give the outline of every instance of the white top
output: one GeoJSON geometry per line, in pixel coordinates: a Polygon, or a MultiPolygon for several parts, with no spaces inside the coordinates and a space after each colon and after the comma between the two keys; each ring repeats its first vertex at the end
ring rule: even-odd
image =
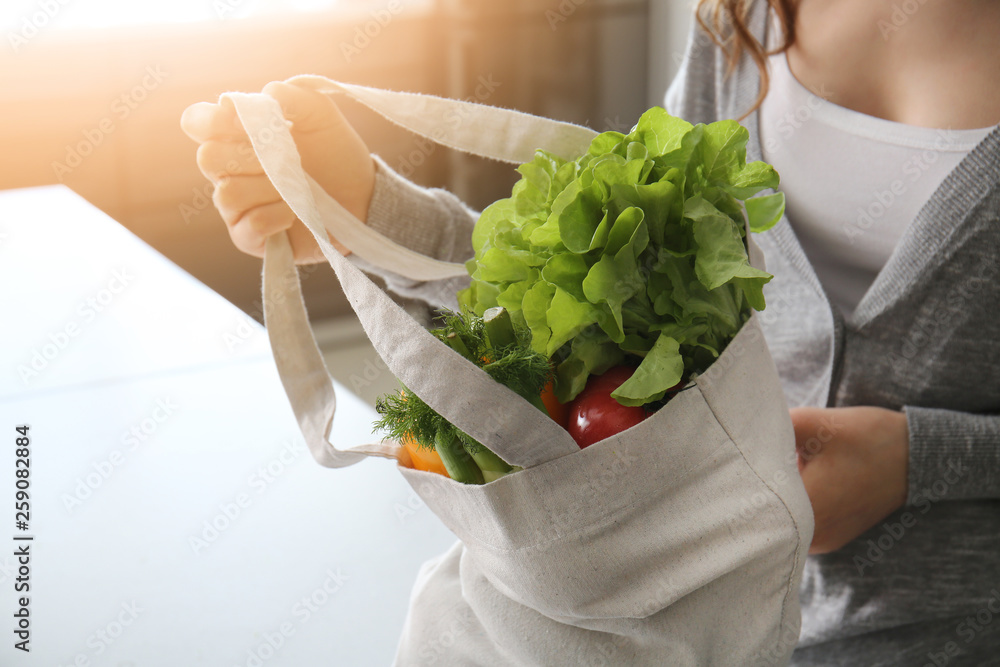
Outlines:
{"type": "Polygon", "coordinates": [[[760,109],[759,126],[764,160],[773,165],[781,177],[780,190],[786,194],[787,216],[829,297],[848,319],[887,261],[911,221],[948,174],[993,129],[952,130],[917,127],[869,116],[828,102],[822,89],[813,93],[794,78],[783,53],[770,57],[771,87],[760,109]]]}

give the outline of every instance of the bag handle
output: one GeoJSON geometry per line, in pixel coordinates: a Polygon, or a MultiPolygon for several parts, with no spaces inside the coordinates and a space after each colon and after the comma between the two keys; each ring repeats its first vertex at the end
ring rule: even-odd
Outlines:
{"type": "Polygon", "coordinates": [[[304,86],[329,95],[343,93],[413,133],[430,139],[441,145],[485,158],[516,164],[530,161],[539,147],[567,160],[574,160],[586,151],[597,132],[589,128],[508,109],[424,94],[386,90],[339,82],[315,75],[301,75],[289,79],[287,83],[304,86]]]}
{"type": "MultiPolygon", "coordinates": [[[[225,93],[232,102],[266,174],[300,220],[309,228],[336,274],[373,345],[393,373],[444,417],[514,466],[531,467],[580,450],[569,434],[536,408],[431,335],[333,247],[326,234],[327,230],[348,248],[371,263],[416,280],[430,280],[466,274],[464,266],[424,257],[380,236],[348,212],[303,171],[295,144],[277,101],[263,94],[225,93]],[[452,378],[463,377],[463,391],[455,392],[452,378]]],[[[596,133],[589,129],[508,110],[413,93],[395,93],[308,76],[294,79],[327,94],[345,93],[401,125],[435,141],[474,154],[510,162],[529,161],[539,146],[572,159],[584,152],[596,133]]],[[[263,284],[265,319],[279,374],[307,443],[317,462],[329,467],[349,466],[367,455],[394,457],[396,447],[386,442],[339,450],[328,441],[335,412],[335,391],[307,320],[297,269],[285,234],[269,237],[265,253],[263,284]]]]}

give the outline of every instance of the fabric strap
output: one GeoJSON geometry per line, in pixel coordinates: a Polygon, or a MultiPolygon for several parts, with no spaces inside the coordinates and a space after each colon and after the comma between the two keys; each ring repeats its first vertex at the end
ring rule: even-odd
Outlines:
{"type": "MultiPolygon", "coordinates": [[[[333,269],[377,352],[400,380],[440,414],[512,465],[528,468],[580,450],[568,433],[536,408],[431,335],[333,247],[326,232],[367,262],[414,280],[423,281],[467,275],[464,266],[428,258],[392,242],[369,228],[335,201],[303,170],[296,146],[278,101],[264,94],[226,93],[248,134],[257,157],[275,188],[313,235],[333,269]]],[[[304,76],[288,81],[329,95],[346,94],[398,124],[437,143],[480,156],[513,163],[527,162],[539,147],[571,160],[585,152],[596,133],[590,129],[514,111],[426,95],[394,92],[331,81],[322,77],[304,76]]],[[[329,467],[344,467],[371,455],[394,458],[399,445],[387,442],[340,449],[329,442],[336,406],[334,386],[310,328],[297,269],[286,234],[276,234],[267,240],[263,275],[263,301],[266,326],[279,374],[305,439],[317,462],[329,467]]]]}

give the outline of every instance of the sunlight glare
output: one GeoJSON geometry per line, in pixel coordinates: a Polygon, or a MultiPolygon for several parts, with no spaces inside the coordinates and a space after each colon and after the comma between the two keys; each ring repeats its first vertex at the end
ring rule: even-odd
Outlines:
{"type": "Polygon", "coordinates": [[[319,12],[345,7],[372,6],[376,4],[365,0],[150,0],[142,2],[134,0],[4,0],[0,12],[0,31],[17,30],[26,20],[37,26],[50,25],[54,30],[87,29],[191,22],[218,21],[242,18],[309,12],[319,12]]]}

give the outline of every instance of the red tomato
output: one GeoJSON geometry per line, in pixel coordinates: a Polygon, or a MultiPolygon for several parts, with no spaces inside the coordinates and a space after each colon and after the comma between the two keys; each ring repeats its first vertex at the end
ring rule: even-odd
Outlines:
{"type": "Polygon", "coordinates": [[[635,373],[634,367],[620,366],[609,370],[602,375],[590,377],[585,388],[569,405],[569,418],[566,428],[579,446],[583,448],[629,428],[646,419],[648,415],[644,408],[623,406],[611,397],[611,393],[635,373]]]}

